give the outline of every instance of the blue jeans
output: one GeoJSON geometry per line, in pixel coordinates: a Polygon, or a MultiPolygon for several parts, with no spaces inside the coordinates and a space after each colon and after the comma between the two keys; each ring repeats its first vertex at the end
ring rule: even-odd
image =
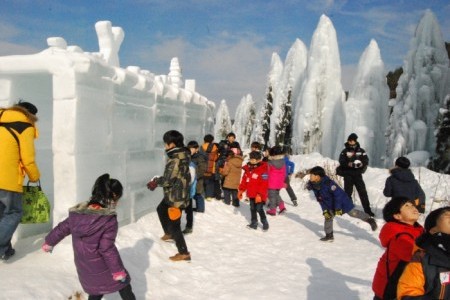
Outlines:
{"type": "Polygon", "coordinates": [[[204,212],[205,210],[205,204],[203,196],[200,194],[195,194],[194,197],[193,197],[196,202],[196,211],[199,212],[204,212]]]}
{"type": "Polygon", "coordinates": [[[22,208],[22,194],[20,193],[3,190],[0,190],[0,256],[4,255],[6,251],[12,248],[11,241],[12,237],[20,222],[23,213],[22,208]]]}

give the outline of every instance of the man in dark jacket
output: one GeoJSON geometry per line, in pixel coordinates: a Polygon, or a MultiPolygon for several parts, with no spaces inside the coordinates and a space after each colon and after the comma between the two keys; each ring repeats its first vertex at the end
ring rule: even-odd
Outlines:
{"type": "Polygon", "coordinates": [[[425,194],[419,183],[418,183],[410,169],[409,170],[410,163],[409,159],[405,157],[399,157],[395,162],[395,167],[390,170],[391,176],[388,177],[385,183],[385,187],[382,193],[387,197],[405,197],[414,202],[416,207],[420,213],[425,213],[425,194]]]}
{"type": "Polygon", "coordinates": [[[344,176],[344,189],[348,196],[352,199],[353,186],[355,186],[361,201],[364,211],[373,218],[374,214],[371,210],[370,204],[366,188],[362,175],[366,171],[369,161],[369,159],[364,149],[360,147],[360,145],[357,141],[358,137],[355,133],[351,133],[348,138],[344,148],[339,157],[340,166],[337,170],[337,175],[344,176]]]}

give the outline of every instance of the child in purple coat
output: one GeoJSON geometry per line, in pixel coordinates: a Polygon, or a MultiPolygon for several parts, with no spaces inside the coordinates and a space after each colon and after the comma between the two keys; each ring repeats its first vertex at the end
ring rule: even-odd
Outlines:
{"type": "Polygon", "coordinates": [[[123,187],[118,180],[110,178],[109,174],[104,174],[97,179],[92,190],[92,195],[89,201],[81,203],[70,209],[68,218],[58,224],[45,238],[45,242],[41,248],[46,252],[50,252],[63,239],[71,233],[74,253],[74,259],[79,279],[84,291],[89,294],[88,300],[102,299],[103,295],[113,293],[118,291],[122,299],[131,300],[136,299],[130,284],[130,277],[123,264],[119,253],[115,245],[115,241],[118,231],[118,224],[115,207],[123,192],[123,187]]]}

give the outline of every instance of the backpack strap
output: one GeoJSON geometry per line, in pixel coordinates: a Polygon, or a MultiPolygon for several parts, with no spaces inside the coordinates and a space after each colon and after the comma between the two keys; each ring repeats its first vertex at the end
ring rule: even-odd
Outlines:
{"type": "Polygon", "coordinates": [[[19,140],[17,136],[12,129],[13,128],[19,132],[20,133],[22,133],[26,128],[33,126],[29,123],[23,122],[13,122],[7,123],[1,122],[1,118],[5,110],[1,110],[3,111],[0,114],[0,126],[1,126],[7,129],[14,138],[16,141],[19,148],[19,154],[20,152],[20,144],[19,140]]]}

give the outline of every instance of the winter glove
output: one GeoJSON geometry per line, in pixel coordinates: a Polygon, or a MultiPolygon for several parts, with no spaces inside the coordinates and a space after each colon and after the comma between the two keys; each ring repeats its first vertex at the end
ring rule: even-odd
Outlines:
{"type": "Polygon", "coordinates": [[[255,198],[255,203],[259,203],[262,202],[262,199],[260,195],[258,193],[255,198]]]}
{"type": "Polygon", "coordinates": [[[355,160],[353,163],[354,168],[361,168],[363,165],[361,161],[359,160],[355,160]]]}
{"type": "Polygon", "coordinates": [[[179,208],[173,207],[169,207],[168,210],[169,219],[173,221],[174,221],[180,218],[181,216],[181,210],[179,208]]]}
{"type": "Polygon", "coordinates": [[[123,283],[126,282],[127,277],[127,273],[123,270],[119,272],[116,272],[112,274],[114,282],[115,281],[119,281],[123,283]]]}
{"type": "Polygon", "coordinates": [[[244,192],[243,190],[239,190],[238,193],[237,197],[238,197],[239,200],[242,200],[244,192]]]}
{"type": "Polygon", "coordinates": [[[154,191],[157,187],[158,186],[157,182],[158,176],[154,176],[147,184],[147,188],[151,191],[154,191]]]}
{"type": "Polygon", "coordinates": [[[342,216],[343,214],[343,210],[342,209],[339,209],[335,210],[335,215],[338,216],[342,216]]]}
{"type": "Polygon", "coordinates": [[[41,249],[45,252],[51,253],[53,248],[53,246],[51,246],[46,243],[44,243],[41,248],[43,248],[41,249]]]}
{"type": "Polygon", "coordinates": [[[324,216],[326,220],[332,219],[333,215],[327,210],[324,210],[323,212],[323,216],[324,216]]]}

